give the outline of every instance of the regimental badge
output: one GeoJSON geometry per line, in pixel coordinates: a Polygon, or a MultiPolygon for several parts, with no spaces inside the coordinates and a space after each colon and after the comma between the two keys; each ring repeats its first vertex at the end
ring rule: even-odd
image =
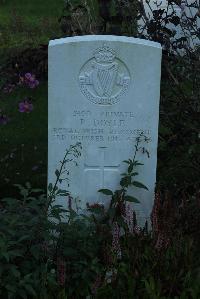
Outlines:
{"type": "Polygon", "coordinates": [[[81,69],[79,76],[80,87],[82,92],[87,99],[96,104],[103,105],[111,105],[117,103],[128,88],[130,81],[130,74],[128,69],[124,62],[117,58],[114,50],[104,44],[102,47],[97,49],[93,54],[94,54],[93,58],[86,62],[81,69]]]}

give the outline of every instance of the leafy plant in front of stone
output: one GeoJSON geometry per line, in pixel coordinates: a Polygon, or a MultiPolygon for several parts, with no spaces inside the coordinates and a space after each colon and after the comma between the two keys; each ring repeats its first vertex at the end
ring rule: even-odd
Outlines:
{"type": "MultiPolygon", "coordinates": [[[[76,143],[75,145],[71,145],[66,151],[64,157],[62,161],[60,161],[60,169],[57,169],[55,170],[56,180],[54,184],[54,186],[51,182],[48,187],[48,191],[49,191],[48,197],[51,203],[56,197],[57,196],[68,196],[70,195],[69,191],[63,190],[58,188],[58,184],[62,184],[64,180],[65,181],[69,182],[69,177],[68,179],[69,174],[69,170],[65,167],[70,163],[74,163],[75,167],[76,166],[78,165],[76,160],[74,160],[81,156],[81,150],[82,148],[81,143],[76,143]],[[65,177],[63,176],[64,174],[65,176],[65,177]]],[[[67,183],[67,184],[69,188],[69,183],[67,183]]]]}
{"type": "Polygon", "coordinates": [[[63,190],[58,188],[58,185],[63,183],[66,180],[69,187],[69,171],[65,168],[69,163],[73,163],[77,167],[77,163],[76,159],[81,155],[81,143],[74,144],[67,149],[63,159],[60,163],[60,168],[55,170],[56,180],[53,186],[50,182],[48,188],[49,192],[48,197],[49,222],[53,221],[53,224],[51,228],[54,232],[54,246],[54,257],[53,257],[56,268],[57,281],[60,288],[59,295],[60,299],[71,298],[75,295],[77,299],[90,293],[90,286],[95,278],[103,269],[103,268],[97,256],[100,246],[100,241],[96,234],[96,229],[92,218],[88,216],[78,214],[73,208],[74,205],[69,191],[63,190]],[[57,196],[64,196],[68,201],[68,209],[64,210],[61,205],[55,205],[55,200],[57,196]],[[66,222],[62,220],[64,211],[66,222]],[[55,219],[59,221],[55,224],[55,219]]]}
{"type": "Polygon", "coordinates": [[[30,183],[26,183],[25,186],[14,184],[19,189],[20,193],[17,199],[9,197],[1,199],[0,211],[1,217],[0,246],[0,294],[1,298],[7,298],[11,299],[22,298],[55,298],[50,294],[58,291],[57,275],[56,270],[55,255],[59,237],[59,224],[55,222],[55,219],[61,221],[64,212],[66,212],[61,206],[53,204],[55,196],[66,196],[70,193],[59,189],[57,185],[63,181],[62,174],[67,173],[66,164],[72,162],[77,163],[74,159],[79,157],[81,145],[77,144],[70,147],[66,152],[63,160],[60,169],[56,171],[57,179],[54,185],[49,185],[50,194],[47,198],[42,189],[38,189],[32,188],[30,183]]]}
{"type": "MultiPolygon", "coordinates": [[[[128,194],[129,190],[134,187],[138,188],[142,188],[148,190],[148,188],[142,183],[134,179],[138,175],[137,168],[143,164],[136,160],[136,155],[140,148],[139,146],[142,141],[146,141],[146,137],[141,134],[140,136],[136,137],[136,141],[134,154],[132,159],[122,161],[128,165],[127,170],[127,172],[121,174],[122,178],[121,177],[120,183],[121,189],[114,191],[107,189],[101,189],[98,191],[106,195],[112,196],[110,203],[108,212],[111,217],[111,214],[114,222],[115,220],[117,211],[118,213],[119,211],[119,215],[123,215],[125,211],[126,202],[127,203],[139,203],[139,200],[133,196],[128,194]]],[[[119,217],[118,220],[119,222],[119,217]]]]}
{"type": "MultiPolygon", "coordinates": [[[[54,198],[59,189],[52,185],[50,195],[48,199],[41,189],[32,188],[29,182],[24,186],[16,185],[20,192],[18,198],[5,198],[1,200],[0,212],[1,218],[0,247],[0,294],[1,298],[19,299],[23,298],[52,299],[58,298],[62,299],[85,298],[95,298],[99,299],[112,298],[156,298],[160,299],[179,298],[199,298],[200,292],[198,281],[200,275],[199,270],[200,261],[198,253],[198,242],[194,242],[191,237],[184,237],[181,228],[173,231],[173,238],[167,246],[157,248],[153,233],[144,230],[136,229],[132,231],[128,230],[120,205],[112,205],[112,209],[106,210],[103,206],[96,204],[88,206],[88,214],[81,215],[71,208],[68,213],[69,217],[68,221],[62,223],[63,208],[53,204],[54,198]],[[125,233],[121,234],[119,229],[124,228],[125,233]],[[59,221],[52,221],[52,217],[56,218],[59,221]]],[[[166,204],[162,206],[167,210],[164,214],[158,211],[159,206],[157,201],[153,216],[154,222],[153,228],[157,234],[161,227],[156,227],[159,215],[175,223],[166,204]]],[[[71,159],[78,158],[80,147],[75,145],[65,152],[73,156],[66,155],[60,165],[71,163],[71,159]]],[[[134,171],[135,156],[129,160],[127,173],[123,174],[122,179],[134,171]]],[[[59,168],[57,174],[57,185],[64,169],[59,168]]],[[[141,148],[137,139],[135,154],[141,148]]],[[[61,192],[67,201],[68,193],[61,192]]],[[[121,189],[127,190],[127,186],[122,184],[121,189]]],[[[169,223],[165,232],[169,234],[169,223]]],[[[163,202],[159,197],[159,203],[163,202]]],[[[133,223],[135,228],[137,223],[133,223]]],[[[170,199],[166,197],[165,201],[170,199]]]]}

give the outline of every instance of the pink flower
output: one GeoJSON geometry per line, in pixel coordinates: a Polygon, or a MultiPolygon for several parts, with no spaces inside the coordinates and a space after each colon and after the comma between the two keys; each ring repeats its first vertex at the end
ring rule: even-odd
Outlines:
{"type": "Polygon", "coordinates": [[[164,250],[168,247],[170,243],[170,238],[165,234],[167,233],[162,232],[160,233],[159,233],[155,246],[155,248],[159,251],[164,250]]]}
{"type": "Polygon", "coordinates": [[[130,234],[140,235],[141,231],[142,231],[140,227],[138,226],[137,225],[136,213],[135,212],[131,206],[131,205],[126,203],[125,208],[125,215],[123,216],[124,220],[128,227],[128,230],[130,234]]]}
{"type": "Polygon", "coordinates": [[[158,235],[159,233],[160,228],[159,215],[161,207],[161,200],[160,195],[161,194],[157,193],[155,194],[155,198],[153,207],[151,215],[152,229],[153,227],[154,234],[158,235]]]}
{"type": "Polygon", "coordinates": [[[121,258],[121,254],[120,239],[120,228],[117,222],[115,222],[113,223],[112,238],[113,236],[112,243],[112,248],[115,253],[116,253],[118,258],[121,258]]]}
{"type": "Polygon", "coordinates": [[[134,219],[133,210],[131,206],[129,205],[131,204],[126,204],[125,209],[125,215],[124,219],[128,227],[129,231],[129,232],[133,234],[134,230],[134,219]]]}
{"type": "Polygon", "coordinates": [[[24,101],[19,103],[19,112],[24,113],[24,112],[28,113],[32,111],[33,109],[33,104],[29,101],[31,100],[24,100],[24,101]]]}
{"type": "Polygon", "coordinates": [[[65,273],[66,269],[66,265],[65,261],[61,258],[58,258],[57,263],[58,279],[58,281],[59,285],[63,287],[65,284],[65,280],[66,278],[65,273]]]}

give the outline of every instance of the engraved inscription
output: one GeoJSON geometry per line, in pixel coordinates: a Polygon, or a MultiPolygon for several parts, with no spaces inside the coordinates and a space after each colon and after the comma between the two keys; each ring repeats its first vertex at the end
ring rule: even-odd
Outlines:
{"type": "Polygon", "coordinates": [[[130,83],[130,74],[128,69],[124,62],[117,58],[115,51],[104,44],[103,46],[95,51],[93,58],[86,62],[82,68],[79,75],[79,81],[81,90],[85,97],[92,102],[96,104],[103,105],[111,105],[119,102],[121,96],[127,89],[130,83]]]}
{"type": "Polygon", "coordinates": [[[93,164],[85,162],[84,166],[85,178],[87,181],[87,177],[90,173],[95,171],[99,172],[100,176],[99,177],[99,188],[97,189],[102,189],[106,187],[105,184],[105,172],[109,172],[113,173],[113,176],[117,171],[119,174],[119,170],[120,164],[118,163],[114,165],[107,165],[105,161],[106,153],[108,149],[107,147],[99,147],[98,150],[98,162],[93,164]]]}
{"type": "Polygon", "coordinates": [[[116,111],[99,111],[99,113],[94,113],[89,110],[74,110],[72,115],[74,119],[73,125],[69,127],[61,128],[52,128],[53,137],[61,141],[65,141],[67,138],[71,142],[99,143],[99,145],[106,142],[110,143],[127,142],[135,142],[136,138],[141,135],[146,136],[145,142],[151,142],[151,130],[147,127],[140,128],[136,127],[135,123],[135,116],[133,112],[120,111],[114,112],[116,111]]]}

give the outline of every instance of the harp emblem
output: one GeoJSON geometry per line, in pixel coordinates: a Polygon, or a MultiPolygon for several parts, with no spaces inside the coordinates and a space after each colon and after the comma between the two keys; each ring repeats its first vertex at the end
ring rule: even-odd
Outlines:
{"type": "Polygon", "coordinates": [[[92,102],[96,104],[105,105],[109,105],[117,103],[120,99],[120,96],[125,92],[129,85],[130,79],[130,75],[128,70],[125,64],[117,58],[114,50],[104,44],[101,48],[97,49],[94,53],[94,57],[87,62],[82,68],[79,75],[79,80],[82,93],[92,102]]]}

